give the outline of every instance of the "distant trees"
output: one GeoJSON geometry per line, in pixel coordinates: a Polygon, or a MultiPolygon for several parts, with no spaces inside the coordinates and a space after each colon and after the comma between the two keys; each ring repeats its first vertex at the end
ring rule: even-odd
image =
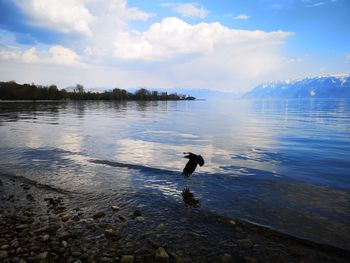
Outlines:
{"type": "Polygon", "coordinates": [[[72,93],[63,89],[59,90],[56,85],[44,86],[32,84],[18,84],[14,81],[10,81],[8,82],[0,82],[0,100],[114,100],[118,101],[129,100],[192,100],[196,98],[175,93],[169,94],[166,92],[150,91],[145,88],[141,88],[132,93],[120,88],[116,88],[110,91],[98,92],[86,92],[83,85],[77,84],[72,93]]]}

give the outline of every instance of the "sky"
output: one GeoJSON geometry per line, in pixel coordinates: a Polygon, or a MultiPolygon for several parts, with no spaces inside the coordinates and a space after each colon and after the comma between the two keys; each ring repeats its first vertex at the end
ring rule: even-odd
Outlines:
{"type": "Polygon", "coordinates": [[[14,80],[20,83],[34,83],[44,85],[54,84],[61,88],[82,84],[85,88],[102,90],[114,88],[133,89],[143,87],[151,89],[204,89],[240,93],[248,91],[258,84],[275,81],[323,75],[348,74],[350,70],[350,0],[224,0],[220,1],[124,0],[0,0],[0,81],[14,80]]]}

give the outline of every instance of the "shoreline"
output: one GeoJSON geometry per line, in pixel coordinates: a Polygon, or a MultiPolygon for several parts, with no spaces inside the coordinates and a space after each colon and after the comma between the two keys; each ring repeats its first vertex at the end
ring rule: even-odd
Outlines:
{"type": "Polygon", "coordinates": [[[286,262],[346,262],[350,255],[350,251],[288,235],[254,223],[222,217],[208,213],[204,214],[190,207],[188,213],[179,217],[178,225],[169,225],[166,216],[166,211],[172,207],[164,208],[164,222],[154,226],[153,222],[149,221],[151,217],[135,207],[125,207],[107,203],[104,210],[85,213],[83,208],[78,207],[73,193],[43,185],[24,177],[0,173],[0,237],[0,262],[151,262],[286,262]]]}

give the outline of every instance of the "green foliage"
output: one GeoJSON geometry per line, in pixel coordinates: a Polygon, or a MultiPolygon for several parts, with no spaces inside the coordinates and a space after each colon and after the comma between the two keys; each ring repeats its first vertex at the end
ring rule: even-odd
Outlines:
{"type": "Polygon", "coordinates": [[[175,93],[169,94],[166,92],[150,91],[145,88],[141,88],[132,93],[128,92],[123,89],[116,88],[111,91],[105,91],[101,93],[97,92],[86,92],[82,84],[77,84],[72,93],[63,89],[59,90],[56,85],[44,86],[32,84],[18,84],[14,81],[10,81],[8,82],[0,82],[0,100],[115,100],[119,101],[130,100],[192,100],[196,98],[184,95],[179,95],[175,93]]]}

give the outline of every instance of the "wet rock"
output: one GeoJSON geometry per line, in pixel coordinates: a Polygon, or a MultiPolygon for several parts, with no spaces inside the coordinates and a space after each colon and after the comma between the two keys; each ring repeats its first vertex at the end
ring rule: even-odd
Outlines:
{"type": "Polygon", "coordinates": [[[134,256],[130,255],[124,255],[121,259],[119,263],[133,263],[134,261],[134,256]]]}
{"type": "Polygon", "coordinates": [[[113,263],[113,260],[107,257],[102,257],[99,261],[99,263],[113,263]]]}
{"type": "Polygon", "coordinates": [[[233,260],[232,255],[231,255],[227,253],[226,253],[222,256],[221,261],[223,263],[233,263],[233,260]]]}
{"type": "Polygon", "coordinates": [[[64,222],[68,221],[70,218],[69,214],[66,213],[61,216],[61,220],[64,222]]]}
{"type": "Polygon", "coordinates": [[[158,225],[156,229],[157,232],[163,232],[165,229],[165,225],[162,223],[158,225]]]}
{"type": "Polygon", "coordinates": [[[248,239],[242,239],[237,241],[237,245],[241,248],[245,249],[252,248],[254,246],[253,242],[248,239]]]}
{"type": "Polygon", "coordinates": [[[233,220],[229,220],[228,223],[232,225],[236,225],[236,222],[233,220]]]}
{"type": "Polygon", "coordinates": [[[159,247],[156,251],[155,254],[155,258],[156,262],[162,263],[166,263],[169,262],[169,256],[166,251],[163,247],[159,247]]]}
{"type": "Polygon", "coordinates": [[[2,180],[0,180],[0,186],[4,185],[3,184],[2,180]]]}
{"type": "Polygon", "coordinates": [[[98,212],[93,215],[94,220],[95,219],[101,218],[106,216],[105,212],[101,211],[98,212]]]}
{"type": "Polygon", "coordinates": [[[109,229],[105,229],[105,236],[110,239],[116,239],[120,238],[120,234],[121,235],[119,230],[112,228],[107,228],[109,229]]]}
{"type": "Polygon", "coordinates": [[[120,207],[116,205],[112,205],[111,208],[113,211],[119,211],[121,208],[120,207]]]}
{"type": "Polygon", "coordinates": [[[117,217],[122,221],[127,221],[127,217],[121,215],[119,216],[117,217]]]}
{"type": "Polygon", "coordinates": [[[7,250],[10,246],[7,244],[3,245],[0,247],[1,250],[7,250]]]}
{"type": "Polygon", "coordinates": [[[48,252],[46,251],[44,252],[43,252],[35,256],[35,259],[38,260],[43,260],[47,259],[48,255],[48,252]]]}
{"type": "Polygon", "coordinates": [[[145,219],[143,218],[145,217],[139,216],[136,217],[137,222],[144,222],[145,219]]]}

